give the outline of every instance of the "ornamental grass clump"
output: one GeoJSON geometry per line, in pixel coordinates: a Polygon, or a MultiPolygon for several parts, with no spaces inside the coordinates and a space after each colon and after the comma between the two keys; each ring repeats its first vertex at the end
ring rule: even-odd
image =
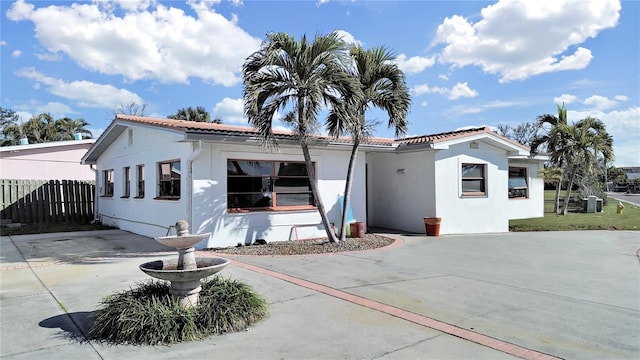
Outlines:
{"type": "Polygon", "coordinates": [[[169,293],[169,284],[161,281],[150,281],[138,284],[135,288],[108,296],[102,302],[89,331],[90,339],[116,344],[153,345],[167,344],[204,339],[213,335],[244,330],[267,315],[267,303],[250,286],[239,281],[217,276],[203,283],[199,306],[184,309],[169,293]]]}

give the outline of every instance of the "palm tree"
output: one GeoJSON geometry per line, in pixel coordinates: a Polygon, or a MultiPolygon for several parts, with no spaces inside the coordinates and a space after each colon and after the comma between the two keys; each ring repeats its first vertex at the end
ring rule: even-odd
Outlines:
{"type": "Polygon", "coordinates": [[[330,241],[334,242],[338,241],[329,222],[324,205],[317,188],[317,179],[311,158],[309,147],[314,138],[314,132],[317,127],[317,115],[323,105],[332,109],[345,99],[350,100],[359,96],[360,90],[354,78],[345,72],[345,65],[348,59],[348,47],[334,31],[328,35],[317,35],[310,43],[305,35],[298,42],[294,37],[284,33],[275,33],[269,34],[259,50],[249,56],[243,65],[244,107],[249,122],[255,127],[266,146],[277,145],[272,129],[273,118],[279,110],[288,111],[284,119],[294,126],[294,133],[298,140],[302,149],[313,197],[330,241]]]}
{"type": "MultiPolygon", "coordinates": [[[[563,133],[567,126],[567,111],[563,102],[562,106],[557,105],[558,116],[548,114],[542,115],[537,118],[537,122],[541,128],[547,125],[551,127],[544,135],[536,137],[532,142],[531,147],[531,151],[535,153],[540,147],[544,147],[549,154],[552,166],[564,169],[565,160],[565,146],[563,133]]],[[[565,171],[563,171],[559,180],[555,182],[556,192],[554,202],[554,212],[557,214],[560,208],[560,197],[561,185],[565,176],[565,171]]]]}
{"type": "Polygon", "coordinates": [[[23,136],[22,128],[21,124],[9,124],[2,129],[2,134],[3,138],[1,146],[9,146],[16,145],[20,144],[20,140],[23,136]]]}
{"type": "Polygon", "coordinates": [[[372,106],[386,111],[389,117],[388,128],[394,127],[396,137],[405,134],[407,129],[407,122],[406,117],[410,103],[410,95],[406,85],[404,74],[393,61],[396,57],[383,47],[366,50],[359,46],[354,46],[351,50],[353,65],[351,72],[359,83],[363,96],[351,106],[345,103],[331,111],[327,120],[327,126],[330,135],[337,137],[345,133],[350,133],[353,143],[346,178],[340,232],[340,241],[344,240],[346,235],[347,217],[347,210],[349,206],[354,171],[359,145],[368,137],[373,124],[365,122],[365,113],[372,106]]]}
{"type": "Polygon", "coordinates": [[[190,106],[186,108],[182,108],[177,110],[176,114],[170,115],[166,117],[169,119],[184,120],[188,121],[203,122],[212,122],[209,112],[205,108],[201,106],[197,106],[196,109],[190,106]]]}
{"type": "Polygon", "coordinates": [[[88,139],[92,138],[92,132],[84,127],[91,125],[87,122],[81,118],[73,120],[67,117],[60,119],[56,120],[55,125],[57,132],[57,140],[74,140],[76,133],[81,135],[83,139],[88,139]]]}
{"type": "Polygon", "coordinates": [[[21,125],[22,135],[29,139],[29,143],[41,143],[55,141],[57,140],[57,132],[54,119],[49,113],[43,113],[33,117],[21,125]]]}
{"type": "Polygon", "coordinates": [[[589,117],[579,121],[575,125],[566,127],[563,132],[563,136],[565,144],[565,156],[569,170],[568,177],[568,182],[562,211],[563,215],[567,215],[570,193],[577,174],[580,172],[590,177],[592,168],[599,154],[602,156],[605,162],[610,161],[613,157],[612,143],[613,143],[612,137],[606,132],[606,128],[603,122],[594,118],[589,117]]]}

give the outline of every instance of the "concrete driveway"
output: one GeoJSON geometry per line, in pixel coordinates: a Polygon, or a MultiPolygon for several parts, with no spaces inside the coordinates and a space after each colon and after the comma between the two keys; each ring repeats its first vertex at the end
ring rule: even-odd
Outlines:
{"type": "Polygon", "coordinates": [[[206,357],[284,359],[347,358],[351,359],[476,358],[492,359],[519,356],[525,358],[640,359],[640,232],[603,231],[519,233],[461,236],[426,237],[421,235],[389,234],[402,240],[398,246],[376,251],[317,256],[273,257],[238,257],[220,274],[248,282],[270,302],[270,316],[246,332],[230,334],[203,341],[166,347],[109,346],[76,340],[86,329],[89,316],[103,297],[147,278],[137,267],[142,262],[175,255],[151,239],[116,230],[95,232],[0,237],[0,356],[10,359],[59,358],[159,358],[206,357]]]}

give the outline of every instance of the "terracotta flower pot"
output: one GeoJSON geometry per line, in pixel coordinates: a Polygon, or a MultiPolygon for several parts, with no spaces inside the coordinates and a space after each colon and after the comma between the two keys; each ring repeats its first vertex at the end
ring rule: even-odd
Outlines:
{"type": "Polygon", "coordinates": [[[361,238],[365,236],[365,223],[363,222],[354,222],[350,223],[350,237],[355,238],[361,238]]]}
{"type": "Polygon", "coordinates": [[[440,229],[440,225],[442,220],[440,217],[424,217],[424,220],[426,232],[427,236],[439,236],[440,229]]]}

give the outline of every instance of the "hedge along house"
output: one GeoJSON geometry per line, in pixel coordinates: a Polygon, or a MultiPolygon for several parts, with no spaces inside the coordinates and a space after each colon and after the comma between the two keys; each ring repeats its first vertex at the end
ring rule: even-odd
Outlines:
{"type": "MultiPolygon", "coordinates": [[[[95,165],[99,194],[96,217],[103,223],[136,233],[153,237],[165,235],[168,227],[181,218],[190,221],[192,233],[213,233],[198,248],[224,247],[251,243],[258,239],[280,241],[326,236],[312,196],[301,150],[294,136],[287,132],[275,132],[279,147],[277,153],[264,149],[256,131],[251,127],[118,115],[82,159],[83,164],[95,165]]],[[[356,165],[351,200],[354,218],[374,226],[419,233],[424,232],[423,217],[442,216],[441,234],[500,232],[508,231],[508,219],[543,216],[543,179],[537,176],[545,158],[530,155],[528,148],[510,141],[483,127],[437,135],[408,138],[399,140],[373,138],[363,145],[356,165]]],[[[339,225],[341,210],[339,198],[343,192],[351,145],[348,139],[335,139],[319,136],[310,151],[318,179],[318,187],[331,221],[339,225]]]]}

